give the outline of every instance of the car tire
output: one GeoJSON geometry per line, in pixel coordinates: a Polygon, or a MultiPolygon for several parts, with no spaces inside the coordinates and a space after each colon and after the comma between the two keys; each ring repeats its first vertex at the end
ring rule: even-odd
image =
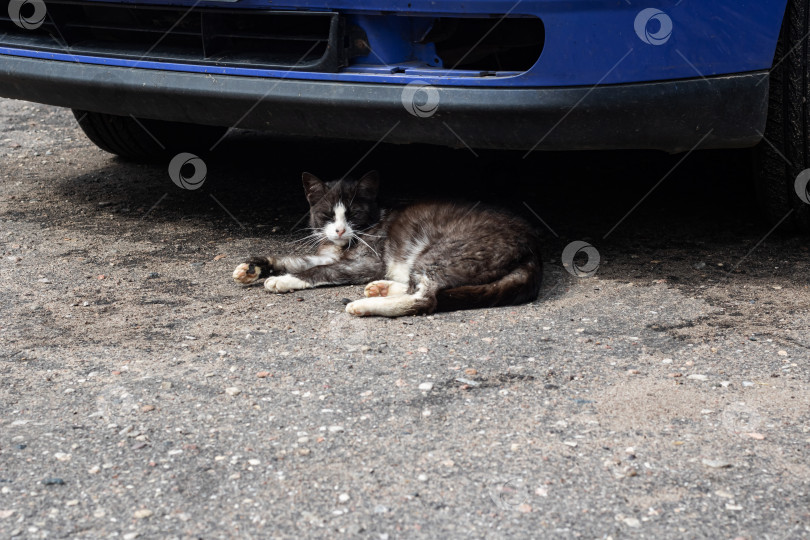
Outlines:
{"type": "Polygon", "coordinates": [[[165,158],[182,151],[208,151],[225,133],[227,128],[145,119],[136,119],[130,116],[120,116],[74,109],[73,113],[83,131],[92,142],[101,149],[124,158],[137,161],[151,161],[165,158]]]}
{"type": "Polygon", "coordinates": [[[803,200],[797,189],[797,178],[802,171],[810,168],[810,109],[806,103],[810,97],[810,53],[806,40],[809,28],[810,3],[803,0],[790,0],[785,15],[770,76],[770,92],[768,118],[763,140],[756,149],[757,163],[757,196],[767,218],[774,225],[782,221],[786,228],[792,231],[810,232],[810,204],[803,200]]]}

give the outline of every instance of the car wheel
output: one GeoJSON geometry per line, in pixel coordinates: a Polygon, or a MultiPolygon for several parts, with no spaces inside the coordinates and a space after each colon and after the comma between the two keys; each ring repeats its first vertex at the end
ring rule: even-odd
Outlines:
{"type": "Polygon", "coordinates": [[[757,177],[757,195],[768,219],[774,224],[782,221],[792,230],[810,231],[810,204],[808,200],[808,186],[799,177],[800,173],[810,167],[810,110],[806,103],[810,96],[810,53],[806,42],[809,26],[810,4],[804,0],[790,0],[784,19],[770,76],[770,96],[768,118],[763,141],[758,146],[756,152],[758,164],[757,177]]]}
{"type": "Polygon", "coordinates": [[[227,128],[145,119],[136,119],[130,116],[120,116],[74,109],[73,113],[83,131],[92,142],[103,150],[130,160],[147,161],[165,158],[181,151],[206,151],[225,134],[227,128]]]}

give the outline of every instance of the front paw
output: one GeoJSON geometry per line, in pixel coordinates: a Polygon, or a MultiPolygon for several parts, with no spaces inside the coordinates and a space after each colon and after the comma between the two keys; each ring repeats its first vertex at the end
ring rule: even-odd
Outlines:
{"type": "Polygon", "coordinates": [[[260,269],[254,265],[249,263],[242,263],[236,267],[233,273],[233,278],[237,283],[248,284],[255,282],[260,277],[260,269]]]}
{"type": "Polygon", "coordinates": [[[273,259],[266,257],[252,257],[245,262],[237,266],[233,273],[233,277],[234,281],[244,284],[249,284],[254,282],[259,279],[269,277],[273,272],[273,259]]]}
{"type": "Polygon", "coordinates": [[[290,274],[266,278],[264,285],[267,290],[276,293],[284,293],[309,288],[310,286],[308,283],[290,274]]]}

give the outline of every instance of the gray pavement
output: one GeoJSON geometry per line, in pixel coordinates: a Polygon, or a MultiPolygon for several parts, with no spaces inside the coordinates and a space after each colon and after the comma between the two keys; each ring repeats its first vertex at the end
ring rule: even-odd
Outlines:
{"type": "Polygon", "coordinates": [[[380,145],[359,167],[380,169],[387,202],[445,195],[506,205],[534,220],[548,241],[542,298],[530,305],[390,320],[349,318],[343,300],[361,297],[361,287],[320,289],[273,296],[260,287],[240,288],[230,281],[231,270],[247,254],[289,251],[306,204],[298,179],[302,170],[338,178],[370,148],[371,144],[278,140],[247,133],[233,134],[209,157],[207,184],[197,191],[182,191],[169,180],[166,163],[134,164],[107,155],[87,142],[67,110],[0,99],[0,538],[694,538],[797,539],[810,537],[810,260],[807,238],[785,234],[759,222],[744,178],[750,170],[746,152],[695,153],[628,216],[629,211],[680,158],[652,153],[509,154],[380,145]],[[561,266],[562,249],[576,239],[596,246],[600,264],[594,276],[578,279],[561,266]]]}

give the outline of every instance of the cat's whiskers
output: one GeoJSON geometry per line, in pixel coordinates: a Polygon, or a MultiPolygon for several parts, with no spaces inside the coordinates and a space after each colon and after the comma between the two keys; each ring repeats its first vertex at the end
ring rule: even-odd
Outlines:
{"type": "Polygon", "coordinates": [[[357,234],[353,234],[353,238],[357,239],[360,242],[367,246],[378,258],[380,257],[378,252],[359,236],[357,234]]]}
{"type": "Polygon", "coordinates": [[[312,234],[305,237],[292,241],[291,244],[296,245],[308,245],[312,244],[313,245],[319,242],[323,239],[323,234],[312,234]]]}

